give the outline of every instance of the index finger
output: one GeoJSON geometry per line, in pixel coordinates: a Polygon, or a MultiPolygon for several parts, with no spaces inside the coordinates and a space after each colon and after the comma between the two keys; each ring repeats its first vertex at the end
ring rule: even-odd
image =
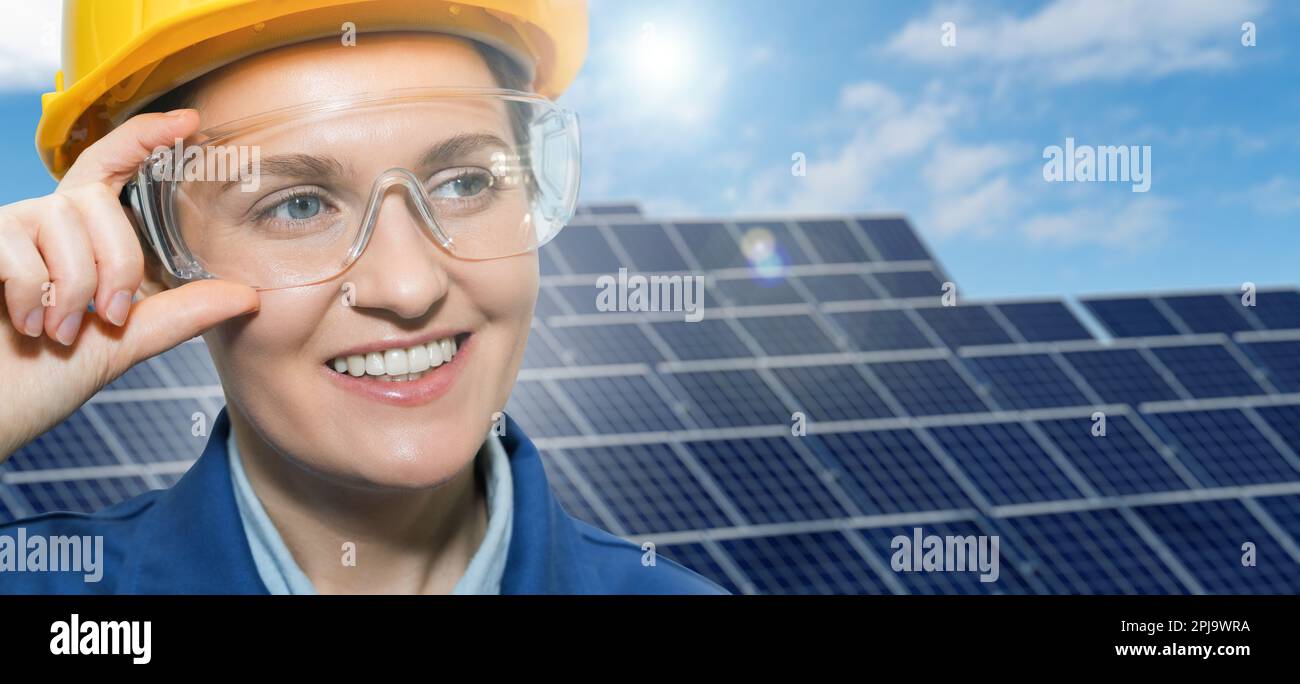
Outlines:
{"type": "Polygon", "coordinates": [[[178,138],[183,139],[198,129],[199,119],[197,111],[192,109],[179,109],[166,113],[151,113],[134,116],[91,145],[77,158],[60,183],[58,189],[65,190],[96,183],[107,185],[116,195],[141,164],[158,146],[171,146],[178,138]]]}

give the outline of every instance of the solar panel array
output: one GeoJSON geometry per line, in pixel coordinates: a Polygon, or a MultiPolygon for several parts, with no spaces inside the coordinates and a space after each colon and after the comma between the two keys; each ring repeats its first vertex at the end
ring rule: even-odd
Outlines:
{"type": "MultiPolygon", "coordinates": [[[[634,204],[585,207],[554,243],[541,250],[542,285],[525,363],[508,409],[537,443],[558,496],[572,514],[686,564],[739,593],[1296,593],[1300,585],[1300,290],[1264,288],[1252,299],[1230,292],[980,302],[946,298],[949,277],[904,218],[863,216],[667,221],[645,218],[634,204]],[[690,323],[682,311],[601,311],[596,278],[628,272],[705,278],[704,319],[690,323]],[[999,539],[999,579],[982,583],[979,572],[900,572],[892,569],[895,537],[925,535],[999,539]]],[[[178,479],[204,445],[188,431],[193,412],[215,416],[223,396],[201,341],[196,339],[132,370],[0,469],[0,519],[58,509],[91,510],[178,479]]]]}

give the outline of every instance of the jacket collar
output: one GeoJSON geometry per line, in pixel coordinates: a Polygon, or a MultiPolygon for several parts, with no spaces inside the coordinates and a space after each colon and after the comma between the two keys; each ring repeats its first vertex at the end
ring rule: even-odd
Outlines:
{"type": "MultiPolygon", "coordinates": [[[[226,446],[231,423],[223,406],[216,419],[203,452],[188,472],[172,488],[162,491],[142,520],[132,554],[125,559],[123,592],[157,594],[268,594],[257,571],[236,505],[226,446]]],[[[514,420],[506,416],[506,433],[500,438],[509,458],[514,487],[514,511],[510,545],[501,586],[501,594],[583,593],[594,584],[585,563],[579,561],[580,532],[554,496],[537,449],[514,420]]]]}

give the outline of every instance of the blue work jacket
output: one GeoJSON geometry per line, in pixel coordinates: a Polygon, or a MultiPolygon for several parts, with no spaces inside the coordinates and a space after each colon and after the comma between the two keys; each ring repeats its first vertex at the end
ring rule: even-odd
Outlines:
{"type": "MultiPolygon", "coordinates": [[[[22,527],[25,535],[103,537],[102,580],[88,583],[83,572],[0,571],[0,594],[268,594],[256,568],[235,501],[226,447],[230,422],[223,407],[217,418],[202,455],[172,488],[150,491],[95,513],[52,512],[0,525],[0,535],[17,540],[22,527]]],[[[506,434],[500,439],[508,454],[514,486],[513,527],[501,589],[502,594],[727,594],[719,585],[660,555],[653,565],[642,564],[646,553],[637,545],[577,519],[565,512],[551,490],[537,449],[513,420],[506,418],[506,434]]]]}

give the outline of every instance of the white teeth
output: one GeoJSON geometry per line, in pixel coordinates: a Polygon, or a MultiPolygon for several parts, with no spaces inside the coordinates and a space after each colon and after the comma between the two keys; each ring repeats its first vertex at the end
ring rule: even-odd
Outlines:
{"type": "Polygon", "coordinates": [[[406,351],[402,349],[392,349],[384,352],[384,369],[386,374],[390,376],[404,376],[408,371],[409,366],[408,355],[406,351]]]}
{"type": "Polygon", "coordinates": [[[422,345],[371,352],[364,355],[357,354],[333,358],[328,365],[341,374],[345,373],[355,377],[370,376],[380,381],[403,382],[416,380],[429,370],[450,361],[458,351],[455,338],[446,338],[422,345]]]}
{"type": "Polygon", "coordinates": [[[409,372],[414,373],[420,373],[430,368],[430,362],[428,348],[424,345],[416,345],[408,349],[407,353],[409,360],[409,372]]]}

